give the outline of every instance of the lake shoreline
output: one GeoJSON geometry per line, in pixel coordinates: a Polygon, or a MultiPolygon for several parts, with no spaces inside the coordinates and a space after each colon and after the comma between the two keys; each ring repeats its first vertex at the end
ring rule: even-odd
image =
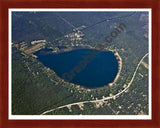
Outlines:
{"type": "MultiPolygon", "coordinates": [[[[118,65],[118,71],[116,76],[113,81],[114,82],[108,83],[108,84],[101,87],[89,88],[85,87],[81,85],[75,84],[71,82],[68,82],[61,78],[56,74],[60,80],[67,84],[69,84],[83,90],[91,91],[92,90],[101,89],[105,87],[106,86],[110,86],[110,87],[116,82],[119,77],[122,67],[122,60],[120,56],[117,51],[109,49],[101,49],[90,46],[86,45],[88,46],[79,46],[68,48],[70,49],[66,48],[62,49],[58,51],[52,51],[47,54],[57,54],[61,53],[68,52],[79,49],[91,49],[95,50],[94,49],[99,51],[103,51],[112,52],[116,58],[118,65]]],[[[48,49],[52,49],[53,50],[52,48],[48,48],[48,49]]]]}

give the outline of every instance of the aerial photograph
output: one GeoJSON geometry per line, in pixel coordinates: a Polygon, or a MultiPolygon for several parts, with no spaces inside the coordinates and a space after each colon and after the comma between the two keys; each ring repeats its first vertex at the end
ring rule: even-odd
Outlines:
{"type": "Polygon", "coordinates": [[[108,10],[66,9],[41,10],[31,9],[30,10],[12,9],[10,12],[10,41],[10,82],[10,115],[36,115],[41,117],[46,116],[54,117],[58,115],[65,116],[77,115],[83,117],[83,115],[97,115],[113,116],[130,115],[146,116],[150,115],[150,65],[151,54],[149,20],[150,14],[148,10],[108,10]]]}

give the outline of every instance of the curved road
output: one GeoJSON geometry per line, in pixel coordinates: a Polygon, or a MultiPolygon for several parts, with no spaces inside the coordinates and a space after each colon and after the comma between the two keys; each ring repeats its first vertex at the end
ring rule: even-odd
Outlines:
{"type": "Polygon", "coordinates": [[[42,115],[43,115],[50,112],[54,111],[54,110],[66,107],[69,107],[73,105],[77,105],[85,103],[89,103],[90,101],[90,103],[97,102],[102,102],[109,99],[113,99],[117,97],[124,92],[129,88],[133,81],[137,71],[140,65],[143,60],[149,53],[146,53],[140,61],[137,66],[131,80],[126,88],[120,92],[115,95],[98,100],[86,101],[85,101],[73,103],[62,106],[49,110],[46,111],[41,114],[42,115]]]}

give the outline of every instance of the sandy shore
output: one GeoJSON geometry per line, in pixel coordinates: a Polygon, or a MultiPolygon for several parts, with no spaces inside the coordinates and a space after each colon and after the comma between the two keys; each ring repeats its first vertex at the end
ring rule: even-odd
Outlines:
{"type": "Polygon", "coordinates": [[[109,83],[109,86],[112,86],[117,80],[120,74],[122,67],[122,60],[120,56],[117,51],[115,51],[113,52],[116,57],[116,58],[118,62],[118,71],[117,75],[112,83],[109,83]]]}

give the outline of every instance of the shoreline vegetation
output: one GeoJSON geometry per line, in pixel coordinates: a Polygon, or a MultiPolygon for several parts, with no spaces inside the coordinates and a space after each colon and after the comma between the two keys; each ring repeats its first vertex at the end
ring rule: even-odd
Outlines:
{"type": "MultiPolygon", "coordinates": [[[[91,88],[87,88],[81,85],[75,84],[71,82],[65,81],[66,80],[58,76],[55,72],[55,71],[52,70],[56,75],[60,81],[65,83],[67,84],[71,84],[71,85],[76,87],[80,89],[80,88],[84,90],[90,91],[95,89],[99,89],[104,87],[106,86],[110,86],[110,87],[118,80],[122,67],[122,60],[120,56],[117,51],[109,49],[102,49],[93,47],[88,45],[83,45],[85,46],[79,46],[67,48],[60,49],[59,51],[51,51],[50,51],[45,54],[57,54],[65,52],[67,52],[79,49],[90,49],[102,51],[109,51],[113,53],[117,60],[118,64],[118,72],[114,80],[112,80],[114,81],[110,83],[106,85],[105,85],[102,87],[91,88]]],[[[34,55],[32,56],[37,58],[37,56],[33,54],[34,55]]],[[[47,49],[51,49],[53,50],[53,48],[49,48],[47,49]]]]}

